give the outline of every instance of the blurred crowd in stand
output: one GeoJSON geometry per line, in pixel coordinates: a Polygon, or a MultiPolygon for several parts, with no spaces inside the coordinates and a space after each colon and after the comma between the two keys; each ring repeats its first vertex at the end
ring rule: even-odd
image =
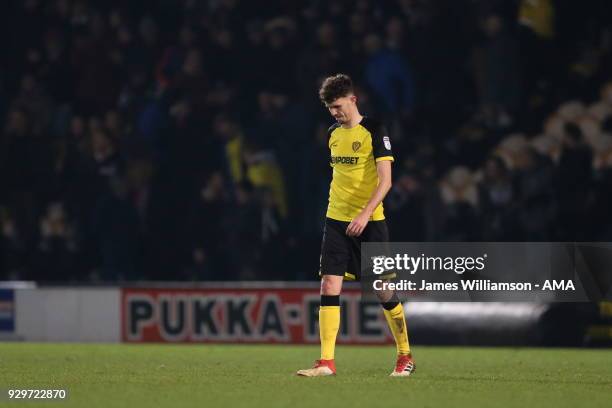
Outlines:
{"type": "Polygon", "coordinates": [[[384,205],[394,241],[611,241],[612,237],[612,10],[605,0],[294,0],[24,0],[2,2],[0,21],[0,278],[71,282],[94,282],[136,280],[308,280],[316,277],[320,241],[331,174],[326,131],[333,120],[318,99],[317,90],[322,78],[340,72],[350,74],[356,83],[361,112],[385,120],[395,149],[394,184],[384,205]]]}

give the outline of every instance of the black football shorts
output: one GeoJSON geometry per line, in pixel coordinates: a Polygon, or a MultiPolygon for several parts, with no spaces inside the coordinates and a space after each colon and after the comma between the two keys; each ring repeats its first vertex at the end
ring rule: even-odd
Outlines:
{"type": "MultiPolygon", "coordinates": [[[[385,220],[377,221],[370,221],[360,236],[356,237],[351,237],[346,234],[346,229],[350,223],[326,218],[324,227],[321,251],[319,275],[328,275],[343,276],[345,280],[352,280],[359,281],[361,277],[361,243],[366,242],[389,242],[389,235],[387,225],[385,220]]],[[[393,278],[396,273],[388,273],[390,274],[379,275],[379,278],[393,278]]]]}

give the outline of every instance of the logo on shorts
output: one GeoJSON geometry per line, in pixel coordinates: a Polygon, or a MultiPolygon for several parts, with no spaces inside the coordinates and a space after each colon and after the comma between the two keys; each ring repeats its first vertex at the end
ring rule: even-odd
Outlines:
{"type": "Polygon", "coordinates": [[[384,136],[383,138],[383,142],[385,147],[387,150],[391,150],[391,145],[390,140],[388,136],[384,136]]]}
{"type": "Polygon", "coordinates": [[[361,143],[357,141],[356,141],[352,143],[352,148],[354,152],[357,152],[361,146],[361,143]]]}

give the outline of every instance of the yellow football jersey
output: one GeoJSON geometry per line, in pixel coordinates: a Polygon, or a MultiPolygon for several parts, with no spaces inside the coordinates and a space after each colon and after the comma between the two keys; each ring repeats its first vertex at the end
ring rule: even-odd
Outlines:
{"type": "MultiPolygon", "coordinates": [[[[378,176],[376,168],[376,162],[386,160],[393,161],[390,138],[386,129],[382,123],[371,118],[364,117],[360,123],[353,128],[345,129],[337,123],[331,126],[328,131],[330,153],[331,151],[330,164],[333,169],[332,181],[330,187],[327,217],[335,220],[349,222],[353,220],[366,206],[378,184],[378,176]]],[[[382,202],[374,211],[371,220],[377,221],[385,219],[382,202]]]]}

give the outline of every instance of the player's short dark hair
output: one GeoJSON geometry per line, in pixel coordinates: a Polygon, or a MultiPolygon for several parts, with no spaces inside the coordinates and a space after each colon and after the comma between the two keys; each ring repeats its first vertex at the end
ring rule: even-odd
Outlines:
{"type": "Polygon", "coordinates": [[[328,77],[324,80],[319,91],[319,97],[323,103],[330,104],[339,98],[347,96],[354,93],[353,83],[350,77],[344,74],[336,74],[336,75],[328,77]]]}

